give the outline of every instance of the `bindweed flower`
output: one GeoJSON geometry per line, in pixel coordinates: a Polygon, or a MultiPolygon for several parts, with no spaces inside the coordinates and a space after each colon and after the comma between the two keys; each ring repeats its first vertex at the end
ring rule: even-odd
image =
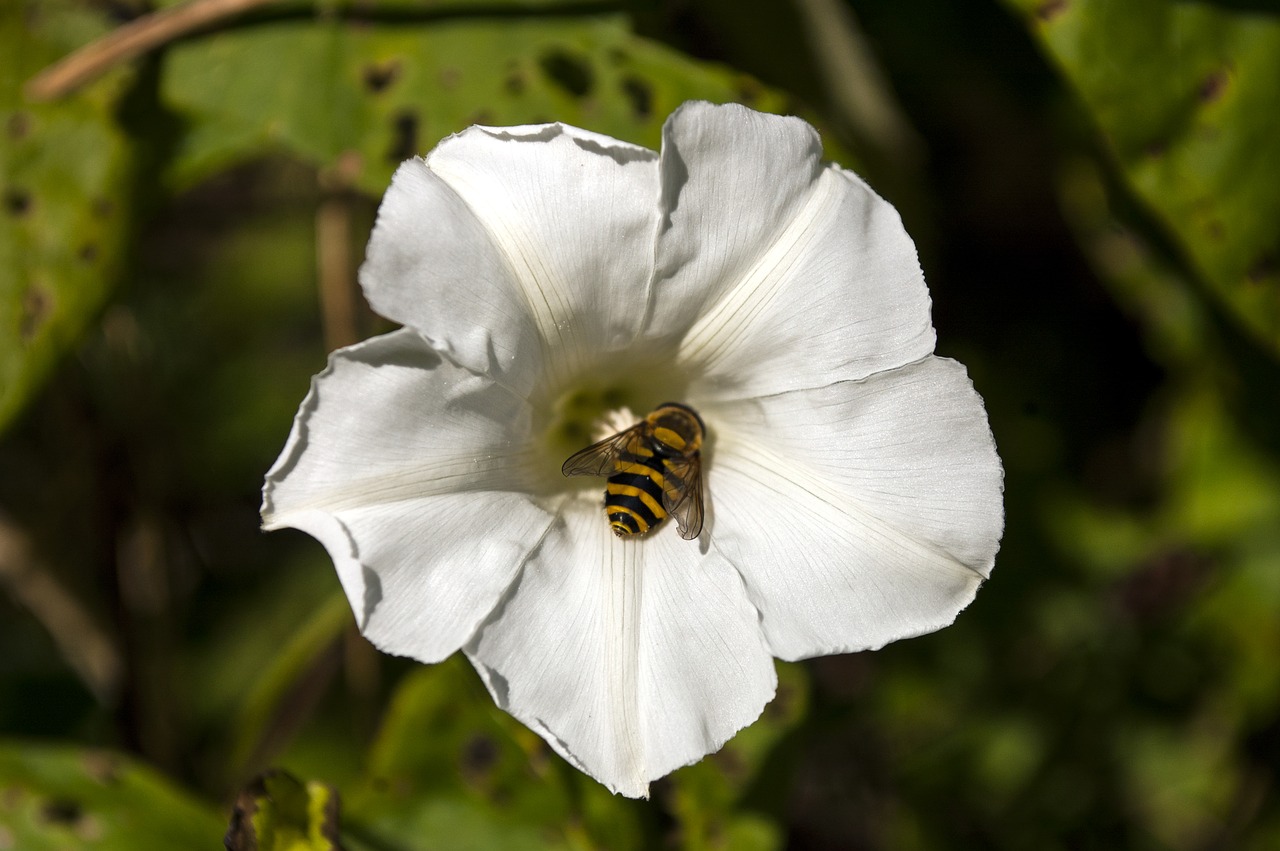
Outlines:
{"type": "Polygon", "coordinates": [[[462,648],[500,706],[537,732],[559,754],[615,792],[644,797],[651,781],[714,750],[758,716],[775,691],[774,657],[789,660],[873,648],[950,624],[991,571],[1003,524],[1002,473],[981,401],[960,363],[935,357],[930,301],[914,248],[894,209],[851,172],[822,162],[819,137],[806,122],[735,107],[688,102],[668,118],[660,154],[563,124],[506,128],[472,127],[399,168],[381,206],[359,279],[373,308],[404,328],[335,352],[302,404],[286,447],[266,478],[262,512],[265,528],[299,528],[319,539],[331,555],[364,635],[385,652],[436,663],[462,648]],[[602,508],[603,479],[563,478],[560,465],[573,453],[669,400],[690,406],[706,425],[700,459],[707,513],[700,537],[684,541],[671,521],[642,536],[615,537],[602,508]]]}

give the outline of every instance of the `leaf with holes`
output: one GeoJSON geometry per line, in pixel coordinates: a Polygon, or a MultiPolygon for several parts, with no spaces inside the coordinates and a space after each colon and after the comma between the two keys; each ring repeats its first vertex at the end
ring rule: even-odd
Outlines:
{"type": "Polygon", "coordinates": [[[156,772],[121,755],[98,750],[7,742],[0,746],[0,846],[35,851],[88,847],[109,851],[146,851],[150,849],[205,848],[214,847],[225,831],[225,821],[210,808],[188,797],[156,772]]]}
{"type": "Polygon", "coordinates": [[[23,1],[0,5],[0,270],[0,429],[10,422],[39,386],[58,357],[77,344],[81,333],[104,302],[117,273],[126,237],[131,150],[113,117],[128,72],[119,72],[74,98],[53,104],[27,104],[23,99],[20,86],[38,70],[105,30],[103,19],[83,4],[23,1]]]}
{"type": "Polygon", "coordinates": [[[475,123],[503,125],[564,121],[656,149],[663,120],[679,103],[691,99],[752,101],[764,109],[782,109],[781,97],[736,72],[702,63],[632,34],[625,16],[526,16],[450,17],[423,23],[358,23],[340,20],[283,20],[225,31],[173,46],[163,84],[163,98],[189,122],[169,179],[184,187],[232,163],[272,152],[286,152],[323,167],[338,167],[361,188],[380,194],[400,161],[430,149],[439,139],[475,123]]]}
{"type": "Polygon", "coordinates": [[[1153,0],[1117,4],[1106,0],[1007,0],[1024,18],[1097,122],[1132,192],[1154,212],[1215,295],[1251,333],[1280,353],[1280,161],[1276,141],[1280,136],[1280,19],[1206,4],[1153,0]]]}

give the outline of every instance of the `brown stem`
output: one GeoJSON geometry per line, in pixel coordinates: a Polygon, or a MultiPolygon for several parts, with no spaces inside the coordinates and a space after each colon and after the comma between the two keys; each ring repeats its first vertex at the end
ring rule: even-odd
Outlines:
{"type": "Polygon", "coordinates": [[[316,218],[316,237],[318,278],[322,324],[326,347],[329,351],[355,343],[358,339],[356,320],[358,308],[352,271],[350,199],[341,195],[333,195],[321,201],[316,218]]]}
{"type": "Polygon", "coordinates": [[[25,89],[28,98],[37,101],[47,101],[62,97],[96,78],[111,68],[202,27],[279,0],[192,0],[184,5],[161,10],[139,18],[82,47],[38,74],[27,83],[25,89]]]}
{"type": "Polygon", "coordinates": [[[85,606],[56,579],[47,566],[40,561],[27,533],[7,517],[0,513],[0,584],[45,627],[68,663],[100,701],[110,704],[116,696],[123,673],[123,660],[114,642],[101,628],[85,606]]]}
{"type": "Polygon", "coordinates": [[[352,211],[353,197],[350,187],[360,167],[359,156],[351,151],[340,156],[335,166],[324,170],[319,175],[323,196],[316,214],[317,274],[323,332],[327,349],[331,351],[357,342],[359,338],[358,318],[359,308],[358,290],[354,273],[355,263],[352,250],[352,211]]]}
{"type": "Polygon", "coordinates": [[[921,141],[894,99],[886,77],[848,5],[837,0],[795,0],[795,7],[805,31],[814,64],[837,116],[873,145],[891,161],[903,167],[916,167],[923,152],[921,141]]]}

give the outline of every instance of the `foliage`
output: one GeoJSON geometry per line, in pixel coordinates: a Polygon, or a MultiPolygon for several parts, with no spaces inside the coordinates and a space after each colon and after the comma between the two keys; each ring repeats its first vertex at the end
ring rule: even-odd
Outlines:
{"type": "Polygon", "coordinates": [[[1270,16],[1234,12],[1210,5],[1149,0],[1119,5],[1095,0],[1047,3],[1017,0],[1041,42],[1079,94],[1104,135],[1130,189],[1157,215],[1214,293],[1244,325],[1275,352],[1280,352],[1280,243],[1274,222],[1280,214],[1280,157],[1276,156],[1275,140],[1280,132],[1280,102],[1274,82],[1280,77],[1280,21],[1270,16]]]}
{"type": "Polygon", "coordinates": [[[338,835],[339,810],[337,794],[331,787],[316,781],[304,783],[284,771],[269,771],[258,777],[240,793],[232,813],[231,823],[224,841],[229,851],[336,851],[341,847],[338,835]]]}
{"type": "Polygon", "coordinates": [[[113,113],[132,74],[120,71],[85,96],[68,103],[33,105],[24,103],[19,89],[27,78],[78,44],[106,30],[100,17],[73,2],[51,2],[29,9],[15,2],[0,8],[0,43],[5,45],[0,66],[0,186],[4,202],[0,214],[0,263],[5,272],[0,288],[0,429],[15,415],[47,375],[56,357],[76,344],[109,295],[125,247],[131,210],[133,149],[113,113]]]}
{"type": "MultiPolygon", "coordinates": [[[[1280,647],[1280,191],[1280,19],[1252,2],[1009,0],[1001,7],[909,0],[593,4],[563,0],[396,0],[277,4],[189,35],[52,103],[31,102],[21,87],[36,71],[144,9],[134,1],[23,0],[0,7],[0,586],[0,847],[212,848],[233,819],[263,847],[323,847],[334,831],[344,849],[493,848],[1269,848],[1279,843],[1280,647]],[[315,293],[319,276],[349,280],[381,193],[397,161],[470,124],[562,120],[654,147],[666,112],[695,96],[807,112],[841,160],[854,150],[915,233],[933,293],[941,350],[970,364],[1007,467],[1008,528],[994,578],[952,628],[879,651],[779,667],[780,698],[720,753],[655,785],[650,802],[614,798],[560,760],[536,736],[497,710],[462,658],[427,668],[379,656],[357,636],[327,557],[309,537],[257,532],[258,487],[335,329],[315,293]],[[894,86],[878,93],[921,138],[929,167],[874,138],[811,36],[853,23],[894,86]],[[81,680],[85,635],[67,624],[91,624],[109,664],[101,681],[81,680]]],[[[385,327],[365,311],[351,321],[359,336],[385,327]]]]}
{"type": "Polygon", "coordinates": [[[0,830],[8,847],[36,850],[88,846],[104,849],[165,848],[202,847],[222,831],[223,818],[210,807],[195,801],[149,767],[116,753],[68,746],[48,746],[10,740],[0,746],[0,786],[4,791],[0,812],[0,830]]]}
{"type": "Polygon", "coordinates": [[[281,151],[326,168],[336,168],[345,156],[351,182],[373,195],[381,194],[399,162],[472,124],[509,125],[559,120],[657,148],[662,120],[677,105],[687,99],[729,100],[758,99],[762,108],[779,108],[781,98],[742,75],[691,61],[670,50],[632,35],[624,16],[494,17],[488,15],[419,23],[354,27],[343,21],[286,21],[218,34],[175,50],[164,78],[162,99],[191,125],[171,165],[175,182],[181,187],[237,161],[260,157],[264,151],[281,151]]]}

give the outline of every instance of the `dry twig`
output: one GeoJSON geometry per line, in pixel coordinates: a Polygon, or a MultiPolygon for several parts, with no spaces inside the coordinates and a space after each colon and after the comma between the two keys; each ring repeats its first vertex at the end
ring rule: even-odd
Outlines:
{"type": "Polygon", "coordinates": [[[47,630],[63,656],[90,690],[104,703],[110,703],[118,691],[123,671],[123,662],[116,646],[81,603],[55,579],[46,566],[40,562],[27,533],[4,515],[0,515],[0,581],[18,603],[29,611],[47,630]]]}
{"type": "Polygon", "coordinates": [[[193,0],[188,3],[159,11],[139,18],[84,46],[38,74],[27,83],[25,90],[28,97],[36,101],[47,101],[62,97],[100,76],[111,68],[201,28],[255,8],[268,5],[279,0],[193,0]]]}

